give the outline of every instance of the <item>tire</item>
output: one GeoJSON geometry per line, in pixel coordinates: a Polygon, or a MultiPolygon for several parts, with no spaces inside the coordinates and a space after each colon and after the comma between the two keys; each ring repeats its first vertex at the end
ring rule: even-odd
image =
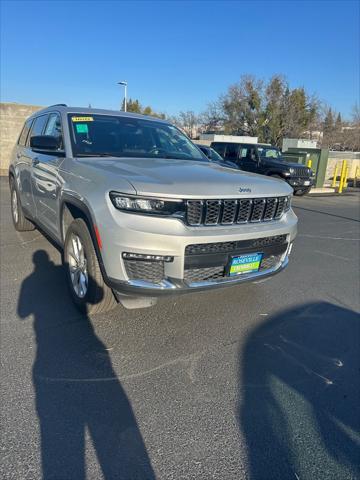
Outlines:
{"type": "Polygon", "coordinates": [[[304,189],[299,189],[295,191],[294,190],[294,195],[299,196],[303,196],[310,192],[310,189],[308,188],[304,189]]]}
{"type": "Polygon", "coordinates": [[[63,261],[66,269],[67,281],[71,296],[76,306],[82,313],[93,314],[104,313],[114,308],[118,304],[112,291],[104,282],[93,242],[87,226],[83,219],[78,218],[71,223],[67,230],[64,244],[63,261]]]}
{"type": "Polygon", "coordinates": [[[35,229],[34,224],[28,220],[25,216],[20,202],[20,198],[16,187],[14,178],[11,175],[10,180],[11,207],[12,218],[14,226],[17,231],[31,231],[35,229]]]}

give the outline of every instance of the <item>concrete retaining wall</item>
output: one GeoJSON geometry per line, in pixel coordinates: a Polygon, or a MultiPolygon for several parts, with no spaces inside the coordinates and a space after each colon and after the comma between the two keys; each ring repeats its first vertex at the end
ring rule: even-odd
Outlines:
{"type": "Polygon", "coordinates": [[[15,103],[0,103],[0,175],[7,175],[9,162],[12,149],[17,140],[25,120],[33,113],[43,107],[39,106],[19,104],[15,103]]]}

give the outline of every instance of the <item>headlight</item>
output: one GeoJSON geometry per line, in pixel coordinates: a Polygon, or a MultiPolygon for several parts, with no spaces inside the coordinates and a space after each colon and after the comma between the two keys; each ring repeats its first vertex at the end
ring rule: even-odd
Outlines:
{"type": "Polygon", "coordinates": [[[289,171],[291,175],[295,173],[295,169],[291,167],[289,170],[289,171]]]}
{"type": "Polygon", "coordinates": [[[284,212],[288,212],[290,210],[291,206],[291,201],[292,197],[290,196],[289,196],[285,197],[285,199],[284,212]]]}
{"type": "Polygon", "coordinates": [[[115,208],[127,212],[146,214],[150,215],[169,216],[182,217],[185,212],[184,202],[182,200],[164,199],[159,199],[151,197],[145,197],[124,195],[120,193],[110,192],[110,198],[115,208]]]}

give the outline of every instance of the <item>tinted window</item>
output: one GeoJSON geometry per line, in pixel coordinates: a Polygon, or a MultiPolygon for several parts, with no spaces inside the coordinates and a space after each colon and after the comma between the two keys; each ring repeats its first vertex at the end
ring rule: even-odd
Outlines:
{"type": "Polygon", "coordinates": [[[219,162],[223,162],[223,158],[220,156],[218,152],[216,152],[212,147],[210,150],[211,155],[211,159],[214,161],[219,162]]]}
{"type": "Polygon", "coordinates": [[[89,156],[107,155],[123,157],[162,158],[206,161],[206,159],[196,146],[178,129],[170,124],[149,120],[119,116],[97,115],[86,116],[79,114],[70,114],[69,119],[70,129],[72,133],[74,155],[89,156]]]}
{"type": "Polygon", "coordinates": [[[258,147],[258,151],[260,156],[262,157],[269,158],[279,158],[281,157],[281,153],[280,152],[277,148],[269,147],[258,147]]]}
{"type": "Polygon", "coordinates": [[[224,143],[217,143],[213,142],[211,145],[211,147],[223,157],[225,153],[226,144],[224,143]]]}
{"type": "Polygon", "coordinates": [[[248,150],[248,148],[246,147],[242,147],[240,150],[240,157],[241,159],[246,158],[248,150]]]}
{"type": "Polygon", "coordinates": [[[62,131],[61,120],[59,114],[55,113],[51,113],[49,117],[44,133],[45,136],[53,136],[59,138],[60,138],[60,146],[61,150],[63,148],[62,135],[62,131]]]}
{"type": "Polygon", "coordinates": [[[238,159],[239,145],[239,144],[232,143],[228,143],[226,147],[226,150],[224,158],[228,160],[235,161],[238,159]]]}
{"type": "Polygon", "coordinates": [[[26,144],[26,140],[32,123],[32,119],[30,119],[26,121],[22,131],[19,138],[18,143],[19,145],[23,146],[26,144]]]}
{"type": "Polygon", "coordinates": [[[35,119],[31,130],[30,137],[31,138],[34,136],[42,135],[43,130],[45,125],[48,118],[48,115],[44,115],[40,116],[35,119]]]}
{"type": "Polygon", "coordinates": [[[257,161],[257,159],[256,148],[254,147],[247,146],[241,148],[240,153],[241,160],[252,161],[257,161]]]}
{"type": "Polygon", "coordinates": [[[211,152],[210,148],[202,146],[199,146],[200,150],[207,156],[205,157],[211,158],[211,152]]]}

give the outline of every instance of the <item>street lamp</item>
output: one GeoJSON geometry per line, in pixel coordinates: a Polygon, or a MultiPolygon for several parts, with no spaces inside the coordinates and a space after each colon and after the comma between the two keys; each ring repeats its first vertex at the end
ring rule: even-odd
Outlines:
{"type": "Polygon", "coordinates": [[[120,85],[123,85],[124,87],[124,110],[126,113],[127,109],[127,82],[125,81],[121,81],[117,83],[120,85]]]}

